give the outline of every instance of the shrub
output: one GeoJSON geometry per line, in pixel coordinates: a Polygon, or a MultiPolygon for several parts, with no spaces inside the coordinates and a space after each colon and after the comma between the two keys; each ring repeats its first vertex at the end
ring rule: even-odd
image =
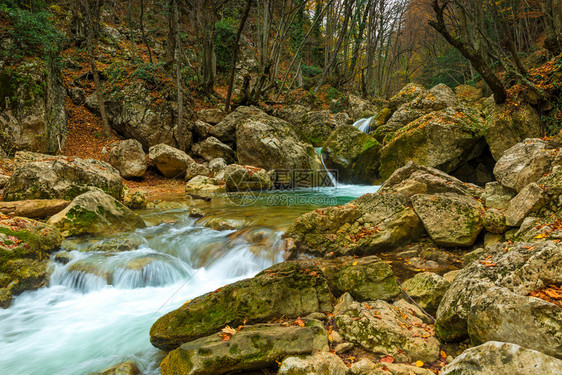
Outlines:
{"type": "Polygon", "coordinates": [[[233,20],[226,18],[216,22],[215,27],[216,34],[215,39],[215,49],[217,69],[220,71],[226,71],[230,69],[232,64],[233,51],[235,47],[236,37],[236,32],[233,20]]]}

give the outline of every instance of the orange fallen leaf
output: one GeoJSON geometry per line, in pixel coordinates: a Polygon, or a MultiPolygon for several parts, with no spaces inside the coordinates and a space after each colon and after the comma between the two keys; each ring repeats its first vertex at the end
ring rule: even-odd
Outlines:
{"type": "Polygon", "coordinates": [[[394,362],[394,358],[392,356],[388,355],[383,357],[380,359],[380,362],[387,363],[392,363],[394,362]]]}

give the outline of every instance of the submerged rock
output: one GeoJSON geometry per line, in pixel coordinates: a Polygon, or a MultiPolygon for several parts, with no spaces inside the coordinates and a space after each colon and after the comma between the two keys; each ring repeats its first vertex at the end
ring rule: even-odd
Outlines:
{"type": "Polygon", "coordinates": [[[89,374],[92,375],[140,375],[141,373],[135,363],[131,361],[125,361],[127,362],[120,363],[110,367],[100,372],[89,374]]]}
{"type": "Polygon", "coordinates": [[[467,349],[441,370],[440,374],[445,375],[485,375],[492,374],[503,375],[530,374],[553,375],[562,373],[562,360],[554,358],[539,351],[533,350],[514,344],[494,341],[490,341],[482,345],[467,349]]]}
{"type": "Polygon", "coordinates": [[[328,169],[337,171],[337,179],[345,183],[365,183],[370,184],[379,179],[378,169],[380,163],[379,159],[380,145],[373,137],[350,125],[344,125],[337,128],[328,138],[322,150],[322,157],[325,165],[328,169]]]}
{"type": "Polygon", "coordinates": [[[246,323],[250,324],[269,321],[275,318],[294,318],[314,312],[328,312],[332,310],[332,296],[326,279],[322,276],[319,267],[307,267],[296,262],[285,262],[271,267],[250,279],[239,281],[194,299],[157,320],[150,330],[151,344],[163,350],[172,350],[185,343],[217,332],[227,324],[234,327],[246,323]]]}
{"type": "Polygon", "coordinates": [[[66,237],[76,235],[94,234],[99,235],[132,230],[146,226],[142,219],[136,214],[119,202],[110,196],[98,190],[99,191],[91,191],[75,198],[67,208],[50,218],[48,223],[54,226],[61,231],[62,235],[66,237]]]}
{"type": "Polygon", "coordinates": [[[3,194],[3,200],[12,201],[30,199],[62,199],[71,200],[94,187],[102,190],[118,200],[122,195],[123,183],[118,171],[109,164],[101,161],[90,159],[82,159],[75,157],[54,156],[34,154],[33,161],[18,164],[15,171],[6,185],[3,194]]]}
{"type": "Polygon", "coordinates": [[[162,375],[181,374],[189,375],[202,374],[220,374],[258,369],[270,366],[288,356],[309,354],[315,351],[327,349],[328,339],[321,323],[316,321],[303,320],[302,326],[285,326],[278,324],[267,324],[247,326],[232,335],[229,340],[224,341],[218,333],[189,342],[170,352],[161,364],[162,375]]]}

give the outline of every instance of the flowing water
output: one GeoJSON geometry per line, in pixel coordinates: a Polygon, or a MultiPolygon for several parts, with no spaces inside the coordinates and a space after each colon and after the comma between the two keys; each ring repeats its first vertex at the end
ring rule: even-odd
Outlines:
{"type": "Polygon", "coordinates": [[[368,117],[370,118],[363,118],[356,121],[353,125],[355,127],[365,133],[369,133],[370,129],[370,123],[373,117],[368,117]]]}
{"type": "Polygon", "coordinates": [[[166,202],[156,209],[139,212],[149,227],[130,233],[125,233],[109,238],[90,238],[64,241],[62,250],[70,251],[71,259],[67,264],[51,261],[52,273],[50,287],[18,295],[10,308],[0,311],[0,374],[39,375],[87,374],[126,360],[134,360],[145,374],[157,374],[163,353],[152,347],[149,341],[149,329],[157,318],[197,296],[238,280],[250,277],[275,263],[282,261],[282,233],[300,214],[319,207],[342,204],[366,193],[377,191],[376,186],[340,186],[254,194],[235,194],[206,203],[196,203],[207,215],[198,222],[188,216],[188,202],[166,202]],[[217,217],[223,218],[235,224],[239,230],[217,231],[203,227],[202,222],[217,217]]]}

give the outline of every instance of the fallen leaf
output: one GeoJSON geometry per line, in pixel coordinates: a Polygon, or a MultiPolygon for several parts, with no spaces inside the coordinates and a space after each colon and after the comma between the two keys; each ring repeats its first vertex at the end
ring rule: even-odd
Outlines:
{"type": "Polygon", "coordinates": [[[305,325],[301,318],[299,317],[293,322],[297,325],[301,327],[304,327],[305,325]]]}
{"type": "Polygon", "coordinates": [[[416,361],[415,365],[418,367],[423,367],[424,363],[423,361],[419,360],[417,361],[416,361]]]}
{"type": "Polygon", "coordinates": [[[392,363],[394,362],[394,358],[392,356],[388,355],[383,357],[380,359],[380,362],[388,363],[392,363]]]}
{"type": "Polygon", "coordinates": [[[236,330],[227,325],[227,326],[220,330],[224,333],[230,335],[234,335],[236,332],[236,330]]]}

